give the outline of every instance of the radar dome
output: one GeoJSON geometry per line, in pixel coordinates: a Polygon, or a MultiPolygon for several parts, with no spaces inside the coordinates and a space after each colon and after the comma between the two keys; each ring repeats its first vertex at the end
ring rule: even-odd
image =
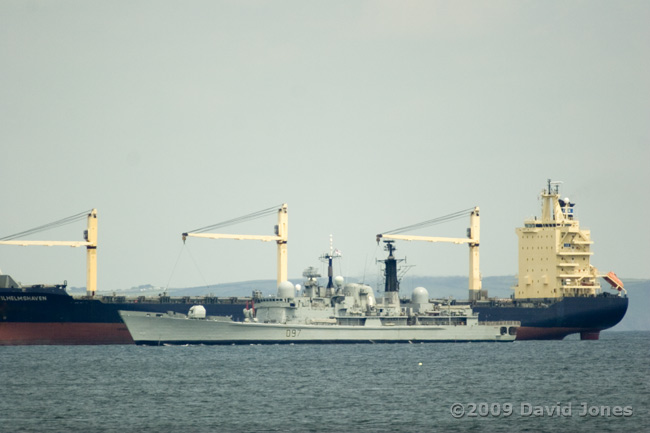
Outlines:
{"type": "Polygon", "coordinates": [[[205,319],[206,317],[206,310],[204,306],[202,305],[195,305],[190,308],[190,309],[188,313],[188,317],[190,318],[197,319],[205,319]]]}
{"type": "Polygon", "coordinates": [[[289,281],[284,281],[279,284],[277,292],[277,296],[280,298],[291,298],[295,297],[295,289],[293,284],[289,281]]]}
{"type": "Polygon", "coordinates": [[[413,290],[412,295],[412,302],[416,304],[424,304],[429,302],[429,294],[427,290],[423,287],[418,287],[413,290]]]}
{"type": "Polygon", "coordinates": [[[339,288],[341,288],[343,286],[344,282],[344,278],[342,276],[338,276],[334,278],[334,284],[339,288]]]}

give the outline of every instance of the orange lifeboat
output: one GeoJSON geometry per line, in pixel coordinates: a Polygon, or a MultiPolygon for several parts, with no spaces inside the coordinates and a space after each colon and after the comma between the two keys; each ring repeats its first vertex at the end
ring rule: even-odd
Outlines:
{"type": "Polygon", "coordinates": [[[618,278],[614,272],[610,272],[604,276],[603,277],[612,287],[612,288],[616,289],[620,291],[623,290],[623,285],[622,281],[618,278]]]}

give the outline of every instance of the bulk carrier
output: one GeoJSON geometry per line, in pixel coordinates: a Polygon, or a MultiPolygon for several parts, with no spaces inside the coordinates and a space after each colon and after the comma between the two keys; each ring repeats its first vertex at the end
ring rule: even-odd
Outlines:
{"type": "MultiPolygon", "coordinates": [[[[467,243],[470,249],[469,298],[468,302],[454,301],[457,305],[468,304],[483,322],[516,321],[522,323],[517,332],[517,339],[561,339],[570,334],[579,333],[582,339],[597,339],[600,331],[615,326],[627,312],[628,300],[623,285],[614,273],[600,274],[590,263],[592,241],[589,230],[581,229],[573,213],[574,203],[560,198],[558,184],[550,182],[542,194],[542,217],[525,221],[524,227],[516,229],[519,239],[519,267],[518,282],[510,299],[490,299],[482,288],[479,267],[480,221],[478,207],[471,210],[468,238],[434,238],[385,234],[377,236],[386,240],[423,240],[433,242],[467,243]],[[613,293],[603,292],[598,280],[602,276],[614,289],[613,293]]],[[[9,276],[0,274],[0,345],[51,344],[132,344],[133,340],[120,316],[119,311],[141,311],[153,313],[187,313],[192,305],[203,305],[210,316],[231,316],[236,320],[244,320],[244,308],[254,297],[227,298],[221,297],[142,297],[96,296],[97,211],[88,213],[88,229],[85,234],[86,242],[64,243],[0,240],[0,244],[86,246],[88,266],[87,295],[71,297],[65,290],[65,284],[50,286],[41,285],[21,286],[9,276]]],[[[183,238],[196,237],[219,239],[247,239],[276,242],[278,258],[278,285],[287,279],[287,204],[277,209],[278,221],[275,236],[225,235],[206,233],[202,230],[183,234],[183,238]]]]}

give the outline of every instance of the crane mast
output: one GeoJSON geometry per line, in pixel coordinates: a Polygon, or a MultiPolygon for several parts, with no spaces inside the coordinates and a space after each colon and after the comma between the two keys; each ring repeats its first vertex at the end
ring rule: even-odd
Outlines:
{"type": "Polygon", "coordinates": [[[479,254],[480,236],[480,218],[479,207],[475,207],[470,214],[470,226],[467,231],[467,238],[432,237],[426,236],[391,234],[379,234],[375,237],[378,243],[381,239],[388,240],[402,240],[409,241],[442,242],[458,244],[469,244],[469,301],[476,301],[482,299],[482,287],[480,271],[480,258],[479,254]]]}
{"type": "Polygon", "coordinates": [[[275,241],[277,244],[277,281],[278,285],[282,282],[288,280],[288,260],[287,256],[288,228],[288,207],[286,203],[277,210],[278,219],[278,223],[275,227],[275,235],[256,235],[234,234],[200,233],[195,233],[187,232],[182,234],[183,241],[190,237],[213,239],[255,240],[266,242],[275,241]]]}
{"type": "Polygon", "coordinates": [[[6,240],[0,241],[0,245],[35,246],[64,246],[77,247],[86,246],[87,265],[86,267],[87,281],[86,285],[87,291],[87,296],[93,297],[97,290],[97,240],[98,234],[97,213],[97,209],[92,209],[87,217],[87,229],[84,233],[85,241],[39,241],[17,240],[6,240]]]}

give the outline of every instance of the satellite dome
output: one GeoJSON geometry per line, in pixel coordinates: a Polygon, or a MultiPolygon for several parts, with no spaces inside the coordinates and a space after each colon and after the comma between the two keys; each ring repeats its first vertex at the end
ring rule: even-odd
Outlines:
{"type": "Polygon", "coordinates": [[[334,284],[339,288],[341,288],[343,286],[344,282],[344,278],[342,276],[338,276],[334,278],[334,284]]]}
{"type": "Polygon", "coordinates": [[[412,295],[412,302],[416,304],[424,304],[429,302],[429,294],[427,290],[423,287],[418,287],[413,290],[412,295]]]}
{"type": "Polygon", "coordinates": [[[279,284],[278,288],[277,293],[278,298],[291,298],[295,297],[295,289],[293,284],[289,281],[284,281],[279,284]]]}
{"type": "Polygon", "coordinates": [[[188,317],[190,318],[197,319],[205,319],[206,317],[206,310],[204,306],[202,305],[195,305],[190,308],[190,309],[188,313],[188,317]]]}

